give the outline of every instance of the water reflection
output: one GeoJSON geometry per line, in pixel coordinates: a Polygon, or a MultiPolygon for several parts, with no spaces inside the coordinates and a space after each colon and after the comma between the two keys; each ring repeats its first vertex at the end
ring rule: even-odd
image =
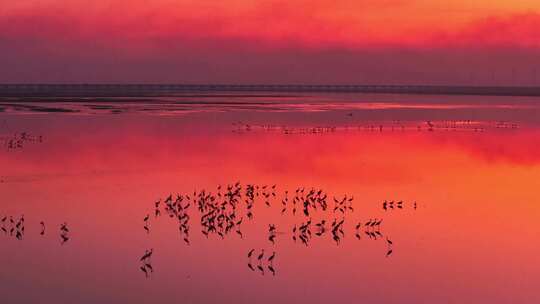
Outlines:
{"type": "Polygon", "coordinates": [[[209,111],[186,107],[184,114],[165,116],[155,104],[154,116],[130,109],[131,105],[115,104],[125,114],[79,112],[75,114],[7,112],[1,113],[11,130],[1,129],[0,134],[44,134],[42,144],[25,143],[23,149],[0,151],[0,197],[2,218],[0,246],[3,262],[0,292],[5,303],[167,303],[181,295],[185,303],[253,303],[325,303],[329,302],[418,303],[538,303],[535,278],[540,268],[536,254],[539,245],[530,241],[538,234],[540,154],[536,148],[540,130],[534,104],[501,110],[490,108],[487,101],[485,108],[429,108],[354,109],[337,105],[298,106],[293,112],[279,105],[280,111],[266,111],[271,105],[250,109],[244,104],[241,111],[220,105],[209,111]],[[251,131],[231,132],[232,123],[241,121],[251,126],[251,131]],[[312,136],[309,130],[322,126],[335,127],[334,131],[312,136]],[[24,224],[19,225],[21,241],[17,239],[17,225],[24,213],[24,224]],[[293,130],[284,136],[280,127],[293,130]],[[266,132],[261,126],[277,126],[266,132]]]}

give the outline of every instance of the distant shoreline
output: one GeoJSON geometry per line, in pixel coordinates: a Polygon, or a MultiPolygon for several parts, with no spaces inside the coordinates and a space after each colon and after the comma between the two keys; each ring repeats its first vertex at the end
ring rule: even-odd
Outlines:
{"type": "Polygon", "coordinates": [[[270,96],[283,97],[288,96],[292,93],[354,93],[387,94],[441,95],[507,96],[540,97],[540,87],[507,87],[473,86],[437,86],[405,85],[230,85],[220,84],[186,85],[164,84],[0,84],[0,97],[9,98],[40,98],[75,97],[79,98],[118,97],[230,97],[246,96],[251,97],[261,97],[270,96]]]}

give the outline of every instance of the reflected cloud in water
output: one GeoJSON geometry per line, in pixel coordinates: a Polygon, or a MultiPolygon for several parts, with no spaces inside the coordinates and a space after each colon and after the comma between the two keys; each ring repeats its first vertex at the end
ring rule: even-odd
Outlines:
{"type": "Polygon", "coordinates": [[[0,293],[7,302],[43,303],[105,302],[128,303],[168,302],[182,294],[182,301],[193,303],[237,302],[244,303],[330,302],[353,303],[359,298],[367,302],[436,302],[443,298],[449,302],[532,303],[537,299],[535,277],[540,267],[536,254],[538,245],[531,241],[538,230],[540,153],[536,147],[540,132],[538,105],[530,100],[461,97],[461,102],[444,98],[433,104],[420,97],[385,96],[355,105],[356,96],[340,96],[332,104],[332,96],[288,96],[272,98],[262,96],[230,100],[226,97],[215,98],[210,106],[185,100],[148,102],[60,102],[33,105],[68,110],[53,112],[2,103],[0,131],[1,144],[12,138],[24,139],[23,148],[0,150],[0,235],[0,246],[4,263],[0,293]]]}

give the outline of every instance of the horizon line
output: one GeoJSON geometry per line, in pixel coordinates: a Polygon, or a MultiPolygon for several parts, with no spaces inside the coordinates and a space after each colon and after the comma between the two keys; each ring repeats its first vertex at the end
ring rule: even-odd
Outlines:
{"type": "Polygon", "coordinates": [[[0,97],[125,97],[158,97],[175,96],[167,94],[229,92],[302,93],[355,93],[378,94],[407,94],[430,95],[472,95],[495,96],[519,96],[540,97],[540,86],[460,85],[417,85],[395,84],[216,84],[210,84],[134,83],[4,83],[0,84],[0,97]]]}

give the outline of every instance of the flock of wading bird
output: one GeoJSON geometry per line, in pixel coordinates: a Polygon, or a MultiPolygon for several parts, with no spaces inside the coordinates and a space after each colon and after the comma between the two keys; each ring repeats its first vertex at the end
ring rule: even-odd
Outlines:
{"type": "MultiPolygon", "coordinates": [[[[4,235],[9,237],[13,237],[18,240],[23,241],[25,234],[25,218],[22,214],[17,220],[13,216],[5,215],[0,217],[0,230],[4,235]]],[[[70,240],[70,231],[66,222],[59,225],[59,232],[60,242],[62,245],[70,240]]],[[[40,225],[40,229],[39,236],[45,236],[46,232],[46,228],[45,224],[42,220],[39,224],[40,225]]]]}
{"type": "MultiPolygon", "coordinates": [[[[171,194],[164,199],[159,199],[152,204],[153,212],[147,214],[142,218],[144,231],[149,234],[151,230],[150,222],[163,216],[172,219],[177,226],[180,237],[187,246],[191,244],[190,238],[193,219],[197,216],[197,221],[200,225],[200,232],[207,238],[215,237],[221,239],[232,236],[245,238],[242,228],[243,224],[254,219],[254,206],[279,207],[281,216],[287,214],[295,218],[297,223],[278,232],[277,224],[268,223],[267,238],[270,246],[274,246],[278,240],[288,235],[293,242],[308,246],[313,239],[327,237],[338,246],[345,237],[345,224],[348,215],[355,211],[353,195],[331,197],[322,189],[301,187],[291,191],[285,190],[278,199],[276,185],[261,185],[249,184],[243,185],[239,182],[222,187],[218,185],[215,192],[205,190],[195,191],[189,194],[171,194]],[[311,216],[321,218],[315,222],[311,216]]],[[[386,258],[393,254],[393,242],[381,232],[382,218],[371,218],[360,222],[353,222],[355,239],[382,240],[386,242],[386,258]]],[[[247,268],[265,275],[265,268],[275,276],[274,262],[277,258],[276,251],[257,250],[253,248],[247,252],[247,268]]],[[[381,204],[384,211],[401,210],[406,206],[416,210],[417,202],[385,201],[381,204]]],[[[154,252],[153,248],[146,250],[140,259],[142,272],[148,277],[153,271],[150,259],[154,252]]]]}
{"type": "Polygon", "coordinates": [[[23,149],[27,143],[43,143],[43,136],[39,135],[32,135],[26,132],[22,132],[20,133],[16,133],[11,135],[7,135],[0,136],[0,141],[6,150],[16,150],[23,149]]]}
{"type": "MultiPolygon", "coordinates": [[[[233,122],[232,124],[234,133],[241,133],[255,131],[280,132],[283,134],[311,134],[332,133],[342,131],[367,131],[371,132],[396,131],[426,131],[430,132],[439,131],[464,131],[483,132],[489,129],[517,129],[519,124],[506,121],[484,121],[462,120],[454,120],[415,122],[406,122],[398,120],[393,121],[373,122],[369,122],[361,124],[337,126],[296,127],[290,126],[266,124],[260,125],[241,122],[233,122]]],[[[350,112],[349,116],[353,116],[350,112]]]]}

